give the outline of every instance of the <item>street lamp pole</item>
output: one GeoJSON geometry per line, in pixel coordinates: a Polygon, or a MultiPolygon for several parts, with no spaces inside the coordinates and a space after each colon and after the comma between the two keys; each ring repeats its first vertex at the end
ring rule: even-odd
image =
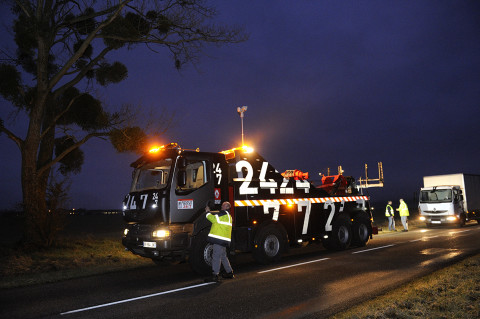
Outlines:
{"type": "Polygon", "coordinates": [[[241,107],[237,107],[237,112],[239,113],[241,120],[241,126],[242,142],[242,146],[244,146],[244,135],[243,122],[244,114],[247,110],[248,107],[247,106],[243,106],[241,107]]]}

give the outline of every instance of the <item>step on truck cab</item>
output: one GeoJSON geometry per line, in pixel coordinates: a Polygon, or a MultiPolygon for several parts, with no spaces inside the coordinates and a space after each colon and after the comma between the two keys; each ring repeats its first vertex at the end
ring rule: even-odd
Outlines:
{"type": "Polygon", "coordinates": [[[278,260],[290,246],[302,246],[306,243],[321,242],[327,249],[342,250],[352,245],[364,246],[372,236],[373,230],[369,199],[359,193],[352,178],[337,178],[343,185],[329,185],[317,187],[306,179],[308,174],[293,170],[280,173],[266,160],[250,148],[242,147],[216,153],[182,149],[174,142],[149,152],[130,165],[134,168],[131,190],[123,202],[123,216],[127,224],[122,241],[127,250],[157,262],[164,260],[188,260],[194,271],[203,274],[211,273],[211,257],[212,247],[206,240],[211,224],[205,219],[205,206],[209,200],[219,209],[222,202],[228,201],[232,204],[231,212],[233,223],[231,252],[251,252],[256,261],[263,264],[278,260]]]}

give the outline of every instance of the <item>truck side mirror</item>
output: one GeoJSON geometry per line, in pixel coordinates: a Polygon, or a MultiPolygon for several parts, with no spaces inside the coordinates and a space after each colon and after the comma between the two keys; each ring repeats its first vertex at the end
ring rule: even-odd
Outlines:
{"type": "Polygon", "coordinates": [[[186,158],[184,156],[180,156],[178,159],[177,163],[178,165],[179,170],[182,170],[186,168],[187,164],[186,158]]]}
{"type": "Polygon", "coordinates": [[[177,185],[181,187],[185,186],[186,184],[186,171],[184,170],[179,170],[177,176],[177,185]]]}

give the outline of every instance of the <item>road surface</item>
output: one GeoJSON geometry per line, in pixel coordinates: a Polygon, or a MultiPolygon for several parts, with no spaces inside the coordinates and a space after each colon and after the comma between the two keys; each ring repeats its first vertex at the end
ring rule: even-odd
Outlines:
{"type": "Polygon", "coordinates": [[[480,226],[474,222],[462,228],[446,228],[418,229],[407,232],[388,233],[377,236],[365,247],[355,248],[340,252],[329,252],[315,245],[300,249],[293,249],[280,262],[266,266],[255,264],[249,253],[237,256],[234,265],[237,278],[219,283],[204,283],[202,278],[192,273],[187,264],[163,267],[155,266],[71,280],[38,286],[0,290],[0,318],[176,318],[323,318],[380,294],[466,257],[480,252],[480,226]]]}

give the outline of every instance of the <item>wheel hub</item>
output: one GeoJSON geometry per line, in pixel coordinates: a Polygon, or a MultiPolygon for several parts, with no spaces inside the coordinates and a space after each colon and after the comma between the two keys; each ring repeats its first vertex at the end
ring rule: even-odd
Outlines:
{"type": "Polygon", "coordinates": [[[265,240],[264,245],[264,250],[266,255],[270,257],[273,257],[277,255],[279,251],[280,247],[280,243],[278,238],[277,237],[273,235],[269,235],[265,240]]]}
{"type": "Polygon", "coordinates": [[[340,243],[344,244],[348,242],[349,238],[349,233],[348,229],[344,226],[341,226],[338,231],[338,238],[340,243]]]}

